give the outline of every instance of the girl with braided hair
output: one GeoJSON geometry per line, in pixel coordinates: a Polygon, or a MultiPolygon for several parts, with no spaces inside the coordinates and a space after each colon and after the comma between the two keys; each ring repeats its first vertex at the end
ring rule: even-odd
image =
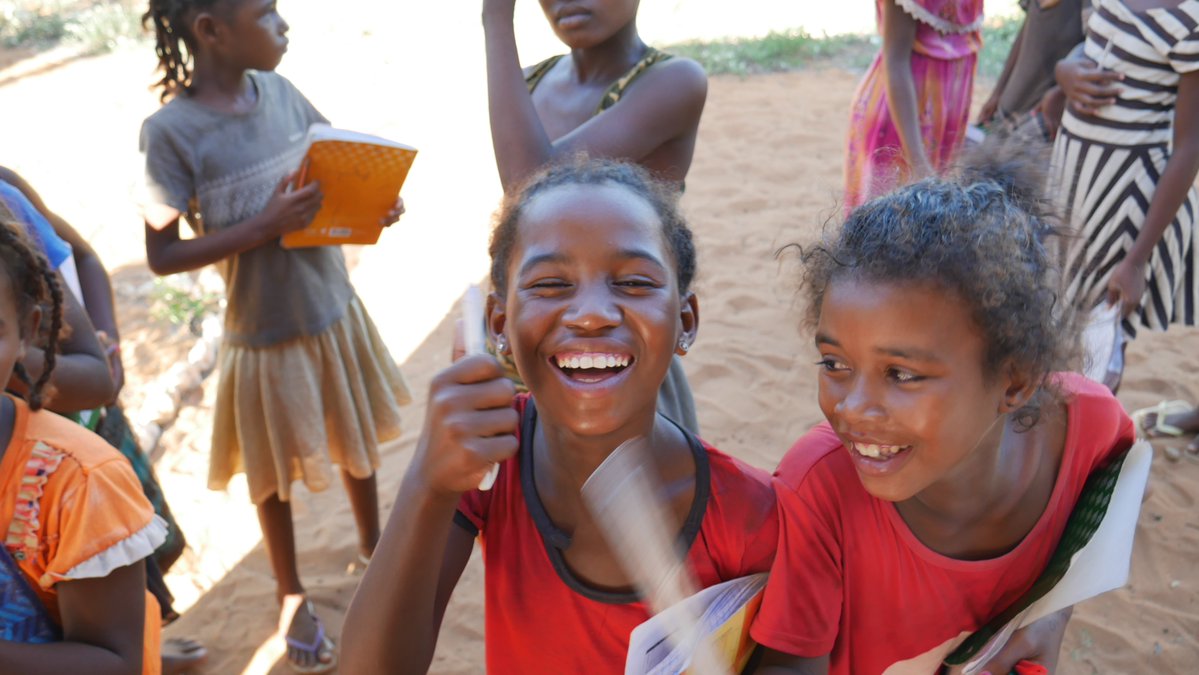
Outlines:
{"type": "Polygon", "coordinates": [[[43,409],[63,323],[63,295],[54,272],[12,221],[0,213],[0,377],[9,380],[14,376],[25,385],[24,400],[8,392],[0,397],[0,523],[6,534],[0,550],[0,594],[4,611],[0,615],[0,671],[30,674],[74,672],[125,674],[158,672],[159,609],[145,588],[145,560],[166,537],[166,524],[155,515],[126,459],[96,435],[66,419],[43,409]],[[36,379],[18,364],[32,345],[41,345],[46,358],[36,379]]]}
{"type": "MultiPolygon", "coordinates": [[[[208,487],[223,490],[235,473],[245,471],[275,576],[290,664],[299,672],[327,672],[335,667],[335,648],[307,597],[299,575],[290,501],[292,480],[301,479],[313,492],[328,488],[339,465],[358,527],[360,563],[370,558],[380,533],[375,471],[379,464],[379,446],[400,434],[399,406],[409,400],[408,389],[350,283],[340,247],[283,249],[279,237],[308,225],[322,204],[319,184],[295,187],[307,127],[327,120],[289,81],[274,72],[287,48],[289,28],[272,0],[152,0],[144,21],[155,29],[164,106],[144,122],[139,143],[146,162],[142,201],[148,266],[164,275],[218,264],[226,283],[227,299],[208,487]],[[185,219],[198,237],[180,238],[180,221],[185,219]]],[[[399,201],[383,224],[395,223],[403,209],[399,201]]]]}
{"type": "MultiPolygon", "coordinates": [[[[33,187],[14,171],[0,165],[0,211],[8,209],[57,274],[64,292],[64,334],[55,357],[55,368],[46,386],[56,392],[48,407],[96,433],[129,460],[148,500],[168,525],[167,538],[146,561],[147,586],[159,605],[164,626],[179,617],[173,606],[174,599],[162,576],[183,552],[187,543],[166,501],[149,457],[139,446],[117,398],[123,378],[111,283],[107,272],[96,253],[71,225],[48,208],[33,187]]],[[[207,650],[197,641],[177,637],[165,639],[161,645],[163,674],[170,675],[200,664],[207,658],[207,650]]],[[[41,351],[32,347],[21,364],[40,373],[41,351]]],[[[10,382],[10,388],[23,386],[19,382],[10,382]]]]}

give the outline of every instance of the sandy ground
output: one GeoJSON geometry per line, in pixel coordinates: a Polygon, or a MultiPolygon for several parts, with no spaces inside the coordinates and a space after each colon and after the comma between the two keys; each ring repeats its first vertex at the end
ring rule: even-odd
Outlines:
{"type": "MultiPolygon", "coordinates": [[[[791,442],[821,417],[815,403],[814,352],[799,330],[793,267],[772,257],[783,244],[810,239],[837,210],[847,106],[859,74],[831,68],[779,75],[713,79],[685,202],[700,250],[699,292],[703,320],[698,343],[685,360],[707,440],[752,463],[771,468],[791,442]]],[[[454,3],[423,3],[422,8],[381,8],[382,3],[344,1],[337,21],[326,20],[316,3],[294,3],[292,50],[282,68],[337,124],[409,141],[423,150],[404,193],[410,212],[379,246],[359,251],[353,278],[418,398],[406,411],[410,432],[383,453],[379,492],[386,511],[409,459],[429,379],[446,362],[450,320],[464,285],[485,275],[487,217],[499,197],[486,126],[477,12],[454,3]],[[433,27],[414,30],[417,19],[433,27]]],[[[146,88],[154,62],[148,48],[80,61],[31,77],[0,79],[2,163],[21,172],[95,244],[114,272],[129,378],[124,401],[135,409],[148,382],[187,353],[190,335],[152,316],[153,277],[144,266],[140,225],[130,199],[141,167],[135,145],[140,121],[156,108],[156,99],[146,88]]],[[[205,490],[214,377],[191,396],[157,451],[157,471],[192,547],[167,579],[186,613],[166,634],[201,638],[214,654],[204,673],[288,673],[275,638],[273,583],[253,511],[238,481],[224,494],[205,490]]],[[[1159,452],[1153,468],[1152,493],[1143,509],[1130,586],[1078,608],[1063,651],[1063,673],[1185,673],[1199,661],[1199,582],[1191,563],[1199,551],[1199,459],[1172,462],[1159,452]]],[[[349,507],[340,488],[316,495],[297,489],[295,509],[302,572],[312,596],[335,638],[358,577],[351,569],[356,544],[349,507]]],[[[1176,330],[1134,342],[1122,399],[1130,409],[1175,397],[1199,402],[1199,331],[1176,330]]],[[[482,671],[482,575],[477,556],[464,575],[447,614],[433,673],[474,673],[482,671]]],[[[643,8],[643,34],[717,36],[723,14],[696,21],[707,0],[643,8]]],[[[804,25],[817,9],[791,2],[746,2],[761,20],[736,28],[747,35],[778,25],[804,25]]],[[[530,3],[520,4],[522,45],[526,62],[546,55],[553,46],[530,3]]]]}

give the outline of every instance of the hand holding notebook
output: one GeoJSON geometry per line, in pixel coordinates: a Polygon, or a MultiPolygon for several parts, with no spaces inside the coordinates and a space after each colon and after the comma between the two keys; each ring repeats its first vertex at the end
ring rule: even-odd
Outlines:
{"type": "Polygon", "coordinates": [[[309,129],[306,143],[308,147],[296,183],[297,188],[319,181],[323,199],[320,209],[311,223],[304,229],[284,235],[282,245],[287,248],[347,244],[376,244],[383,227],[395,221],[404,210],[398,195],[417,152],[415,148],[378,137],[314,123],[309,129]]]}

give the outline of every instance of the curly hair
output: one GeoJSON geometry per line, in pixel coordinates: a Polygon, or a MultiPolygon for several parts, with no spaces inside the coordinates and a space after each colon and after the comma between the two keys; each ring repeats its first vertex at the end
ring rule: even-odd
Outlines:
{"type": "Polygon", "coordinates": [[[1029,404],[1015,414],[1024,429],[1037,424],[1045,391],[1054,392],[1047,379],[1051,373],[1071,369],[1079,355],[1077,310],[1062,300],[1062,279],[1046,242],[1063,233],[1043,191],[1044,179],[1038,158],[1011,144],[987,143],[973,152],[966,153],[953,173],[916,182],[855,208],[840,228],[814,245],[800,249],[804,269],[801,285],[808,299],[807,327],[815,327],[827,289],[834,280],[849,279],[888,283],[927,283],[955,294],[970,307],[973,318],[987,340],[984,373],[992,377],[1007,363],[1040,377],[1040,388],[1029,404]]]}
{"type": "Polygon", "coordinates": [[[19,315],[23,320],[36,305],[48,308],[49,325],[41,340],[45,355],[43,371],[36,381],[32,380],[21,363],[15,364],[13,372],[28,389],[25,399],[32,410],[41,409],[47,397],[46,387],[56,363],[56,356],[60,335],[63,329],[63,296],[55,273],[46,259],[24,233],[21,226],[7,209],[0,209],[0,262],[13,290],[19,315]]]}
{"type": "Polygon", "coordinates": [[[158,57],[158,69],[164,74],[151,88],[162,87],[160,100],[165,102],[183,92],[190,86],[192,73],[191,66],[195,49],[195,42],[189,23],[196,13],[226,3],[231,0],[150,0],[148,8],[141,18],[143,27],[149,29],[152,25],[156,40],[155,51],[158,57]]]}
{"type": "Polygon", "coordinates": [[[570,185],[609,185],[621,187],[640,197],[652,207],[662,224],[663,234],[674,258],[680,293],[687,293],[696,273],[696,252],[691,231],[679,207],[679,191],[673,184],[655,179],[645,168],[629,162],[591,158],[581,153],[569,160],[543,168],[506,195],[497,213],[489,247],[492,285],[500,294],[507,290],[509,264],[520,220],[528,206],[537,196],[558,187],[570,185]]]}

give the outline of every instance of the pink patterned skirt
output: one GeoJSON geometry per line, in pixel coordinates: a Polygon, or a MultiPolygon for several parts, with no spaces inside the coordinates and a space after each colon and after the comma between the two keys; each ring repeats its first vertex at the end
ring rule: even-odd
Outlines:
{"type": "MultiPolygon", "coordinates": [[[[888,107],[883,56],[880,51],[860,84],[851,107],[851,119],[846,166],[845,213],[876,196],[886,193],[907,181],[910,172],[903,155],[900,138],[888,107]]],[[[921,135],[929,161],[936,170],[943,170],[951,161],[966,134],[977,55],[973,53],[953,60],[936,59],[914,52],[911,61],[917,99],[921,135]]]]}

